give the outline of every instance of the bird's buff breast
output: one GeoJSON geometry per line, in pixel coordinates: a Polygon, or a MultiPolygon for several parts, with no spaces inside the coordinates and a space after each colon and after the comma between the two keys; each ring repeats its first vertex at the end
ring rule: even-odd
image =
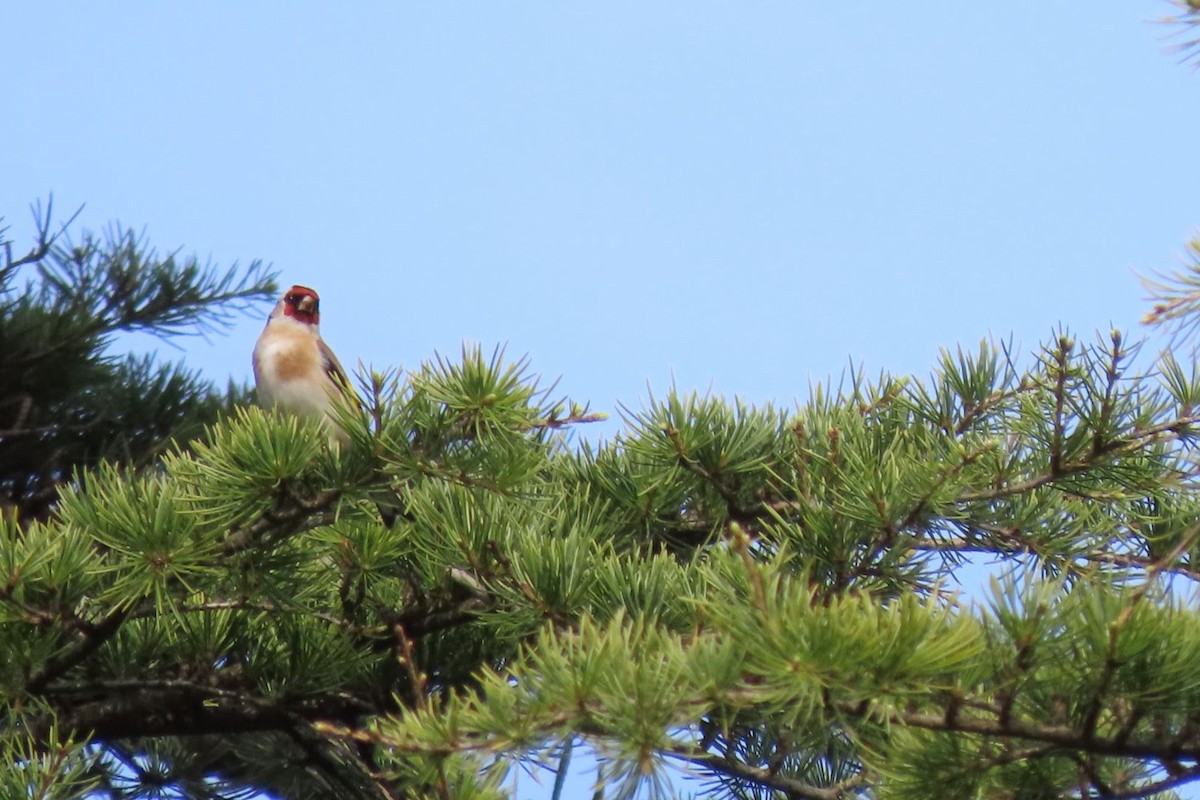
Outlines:
{"type": "Polygon", "coordinates": [[[302,336],[279,336],[275,341],[267,342],[255,364],[260,398],[266,403],[282,407],[296,413],[321,413],[329,406],[329,399],[322,380],[324,374],[315,340],[306,334],[302,336]]]}

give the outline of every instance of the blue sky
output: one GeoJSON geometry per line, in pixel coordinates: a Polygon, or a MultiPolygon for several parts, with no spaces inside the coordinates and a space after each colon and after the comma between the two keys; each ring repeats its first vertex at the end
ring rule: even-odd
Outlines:
{"type": "MultiPolygon", "coordinates": [[[[345,363],[413,364],[469,340],[506,344],[571,394],[608,410],[671,384],[789,403],[815,378],[839,373],[852,357],[874,370],[926,373],[939,347],[1011,333],[1029,348],[1061,321],[1080,331],[1135,324],[1145,307],[1133,271],[1170,267],[1200,219],[1192,145],[1200,77],[1163,50],[1171,29],[1148,22],[1170,10],[1162,1],[1080,5],[1063,1],[1019,7],[997,3],[851,4],[780,3],[436,4],[126,4],[19,3],[5,11],[8,122],[0,136],[4,215],[21,231],[29,202],[54,190],[60,209],[86,203],[85,222],[98,226],[113,218],[141,228],[163,249],[182,247],[223,263],[260,257],[322,293],[324,333],[345,363]]],[[[210,348],[188,341],[186,359],[216,378],[249,376],[248,354],[262,322],[249,319],[210,348]]]]}
{"type": "MultiPolygon", "coordinates": [[[[259,257],[322,294],[323,332],[345,364],[412,365],[469,340],[506,346],[573,397],[609,412],[671,385],[788,404],[807,395],[808,382],[839,374],[853,358],[869,371],[927,374],[940,347],[1011,335],[1028,350],[1061,322],[1083,335],[1114,325],[1132,330],[1146,307],[1134,271],[1172,270],[1200,219],[1195,131],[1200,130],[1200,75],[1166,50],[1172,29],[1151,22],[1172,11],[1163,1],[1008,3],[625,2],[552,4],[70,3],[12,3],[3,11],[6,123],[0,131],[0,210],[19,236],[29,231],[27,205],[53,191],[60,209],[86,204],[82,220],[93,228],[115,219],[142,229],[162,251],[181,247],[223,265],[259,257]]],[[[250,378],[249,353],[263,322],[256,317],[210,343],[187,340],[178,356],[219,381],[250,378]]]]}

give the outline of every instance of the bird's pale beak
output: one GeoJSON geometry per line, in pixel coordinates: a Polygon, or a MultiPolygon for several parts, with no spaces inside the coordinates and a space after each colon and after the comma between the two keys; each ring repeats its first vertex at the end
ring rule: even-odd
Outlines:
{"type": "Polygon", "coordinates": [[[304,313],[310,313],[314,310],[315,300],[310,296],[303,296],[297,304],[298,310],[304,313]]]}

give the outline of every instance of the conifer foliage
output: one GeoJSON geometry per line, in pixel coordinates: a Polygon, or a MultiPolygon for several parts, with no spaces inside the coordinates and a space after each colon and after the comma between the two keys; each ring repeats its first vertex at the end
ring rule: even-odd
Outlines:
{"type": "MultiPolygon", "coordinates": [[[[260,263],[225,270],[156,251],[128,229],[75,236],[44,210],[31,248],[0,244],[0,798],[504,798],[520,770],[555,764],[564,745],[584,740],[602,755],[596,797],[677,791],[664,772],[671,765],[702,777],[705,796],[799,800],[974,798],[1167,798],[1200,779],[1200,458],[1200,379],[1188,341],[1200,312],[1200,263],[1149,285],[1158,298],[1148,318],[1175,330],[1178,347],[1150,357],[1119,330],[1079,337],[1062,328],[1027,355],[991,342],[946,350],[928,377],[853,374],[840,384],[797,389],[798,406],[788,410],[675,391],[622,411],[618,432],[598,444],[570,437],[599,416],[543,387],[526,362],[470,347],[407,371],[361,372],[362,407],[341,409],[348,444],[335,446],[317,424],[265,413],[236,385],[222,391],[180,366],[117,354],[120,333],[142,330],[166,337],[211,331],[275,292],[260,263]],[[964,594],[984,566],[991,572],[983,590],[964,594]],[[380,520],[379,504],[397,512],[393,525],[380,520]]],[[[1178,3],[1188,25],[1197,22],[1191,1],[1178,3]]]]}
{"type": "Polygon", "coordinates": [[[136,468],[152,464],[174,437],[196,435],[228,405],[246,401],[246,393],[234,387],[222,391],[179,364],[113,353],[114,340],[123,333],[144,332],[164,338],[215,331],[234,314],[269,296],[275,289],[261,262],[224,271],[174,253],[162,257],[134,230],[113,225],[100,235],[86,230],[76,235],[70,221],[56,221],[51,202],[34,208],[35,240],[27,250],[20,249],[0,223],[0,513],[22,522],[45,518],[59,488],[80,469],[93,468],[103,460],[136,468]]]}
{"type": "MultiPolygon", "coordinates": [[[[316,426],[260,411],[203,389],[189,413],[165,414],[161,434],[126,433],[122,450],[80,447],[55,470],[59,491],[48,512],[24,510],[17,495],[0,528],[0,688],[5,698],[0,796],[57,797],[504,798],[516,765],[583,737],[606,758],[599,778],[612,797],[639,787],[671,792],[662,769],[673,763],[707,778],[713,796],[794,798],[1165,797],[1200,774],[1200,617],[1193,607],[1200,539],[1195,440],[1200,420],[1200,377],[1167,353],[1141,368],[1124,334],[1114,331],[1084,343],[1062,330],[1026,360],[990,343],[946,352],[929,379],[856,376],[840,388],[816,387],[794,412],[675,392],[628,412],[611,442],[572,445],[564,432],[598,417],[541,389],[525,363],[471,348],[404,373],[361,375],[364,410],[344,409],[349,445],[334,448],[316,426]],[[980,601],[955,593],[956,574],[985,559],[999,575],[980,601]],[[197,440],[162,446],[200,418],[210,420],[197,440]],[[399,511],[395,525],[384,526],[375,505],[383,497],[399,511]]],[[[50,247],[33,283],[6,294],[5,336],[57,308],[94,310],[92,345],[130,323],[173,331],[214,321],[204,310],[265,296],[261,273],[217,278],[144,255],[125,282],[108,266],[106,286],[128,287],[129,301],[67,299],[128,243],[115,236],[89,261],[50,247]]],[[[100,389],[56,399],[5,377],[36,398],[37,428],[51,424],[53,408],[78,409],[100,389]]],[[[79,374],[101,374],[115,362],[94,351],[79,374]]]]}

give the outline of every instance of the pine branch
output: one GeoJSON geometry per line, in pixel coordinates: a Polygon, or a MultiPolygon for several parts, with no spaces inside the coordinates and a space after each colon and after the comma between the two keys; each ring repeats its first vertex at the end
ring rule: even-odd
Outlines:
{"type": "Polygon", "coordinates": [[[768,768],[756,767],[733,758],[716,755],[693,745],[678,742],[665,747],[663,752],[672,757],[741,780],[747,781],[765,789],[780,791],[797,800],[842,800],[857,793],[857,789],[864,784],[865,777],[861,775],[829,787],[820,787],[782,775],[768,768]]]}
{"type": "Polygon", "coordinates": [[[51,232],[53,217],[53,195],[47,201],[45,210],[42,209],[40,201],[31,208],[34,219],[35,231],[34,243],[25,255],[13,257],[12,242],[6,236],[8,229],[0,226],[0,245],[4,252],[3,261],[0,265],[0,291],[21,267],[37,264],[44,260],[59,239],[77,219],[83,210],[82,206],[78,209],[66,220],[59,225],[56,232],[51,232]]]}
{"type": "Polygon", "coordinates": [[[303,497],[285,487],[277,499],[275,507],[264,513],[251,524],[231,531],[222,544],[223,555],[227,557],[251,548],[272,544],[307,527],[312,527],[330,520],[324,517],[318,520],[311,519],[315,514],[326,511],[340,499],[342,493],[337,490],[328,490],[309,497],[303,497]]]}
{"type": "Polygon", "coordinates": [[[1025,494],[1056,482],[1063,478],[1084,472],[1117,457],[1131,454],[1152,444],[1177,440],[1190,435],[1187,428],[1200,422],[1200,414],[1189,414],[1140,430],[1135,430],[1119,440],[1115,440],[1087,457],[1073,462],[1054,464],[1045,472],[995,488],[965,492],[958,498],[962,502],[992,501],[1025,494]]]}
{"type": "MultiPolygon", "coordinates": [[[[70,732],[91,732],[94,741],[167,736],[194,736],[218,734],[238,734],[290,730],[297,719],[307,724],[323,720],[352,720],[376,710],[375,706],[342,693],[291,698],[267,702],[248,692],[200,684],[184,680],[134,680],[130,681],[98,681],[63,687],[47,687],[46,695],[62,700],[103,696],[102,700],[88,700],[59,707],[55,724],[64,735],[70,732]]],[[[31,733],[40,740],[48,740],[52,719],[46,715],[31,724],[31,733]]]]}
{"type": "MultiPolygon", "coordinates": [[[[1063,568],[1082,578],[1092,574],[1073,564],[1073,560],[1080,560],[1103,566],[1148,571],[1163,562],[1153,557],[1100,549],[1087,549],[1072,553],[1064,560],[1061,554],[1049,551],[1034,538],[1014,526],[1003,527],[973,522],[968,526],[978,531],[985,537],[973,536],[964,538],[939,536],[919,537],[905,544],[913,550],[936,552],[1015,555],[1027,553],[1050,563],[1061,564],[1063,568]]],[[[1189,563],[1177,561],[1160,567],[1159,572],[1174,574],[1200,582],[1200,571],[1189,563]]]]}
{"type": "Polygon", "coordinates": [[[1200,759],[1200,735],[1127,740],[1111,736],[1096,736],[1080,727],[1035,722],[1012,717],[1004,718],[1003,708],[993,707],[989,716],[942,713],[938,714],[905,710],[879,710],[869,703],[834,703],[835,710],[847,717],[872,720],[887,725],[897,725],[944,733],[962,733],[979,735],[998,740],[1015,739],[1051,745],[1060,749],[1097,755],[1155,761],[1171,758],[1190,760],[1200,759]]]}
{"type": "Polygon", "coordinates": [[[129,608],[120,607],[111,611],[100,622],[93,624],[81,624],[75,643],[66,650],[47,660],[41,669],[26,681],[25,692],[31,695],[36,695],[43,691],[49,683],[57,679],[88,659],[113,637],[128,617],[129,608]]]}

